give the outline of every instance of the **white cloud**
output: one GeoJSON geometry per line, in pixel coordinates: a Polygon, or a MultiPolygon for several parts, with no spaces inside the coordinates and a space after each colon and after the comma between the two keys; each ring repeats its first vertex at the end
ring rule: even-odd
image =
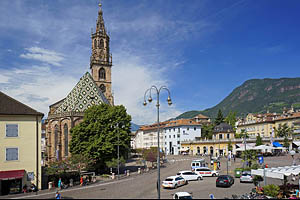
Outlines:
{"type": "MultiPolygon", "coordinates": [[[[153,85],[159,87],[164,85],[170,88],[170,81],[164,76],[165,68],[160,68],[150,63],[144,64],[143,58],[136,56],[132,56],[125,52],[119,52],[113,56],[115,56],[118,63],[114,63],[113,71],[112,76],[113,88],[115,96],[115,104],[122,104],[128,109],[128,113],[132,115],[133,122],[139,124],[144,124],[155,123],[157,116],[157,112],[155,104],[155,99],[152,103],[145,107],[143,106],[144,96],[145,91],[153,85]]],[[[174,104],[170,107],[167,106],[167,97],[168,95],[166,91],[162,91],[160,95],[160,102],[161,107],[160,114],[161,117],[160,122],[177,116],[182,113],[174,104]]],[[[152,98],[156,99],[156,95],[153,93],[152,98]]]]}
{"type": "Polygon", "coordinates": [[[60,63],[64,60],[64,56],[60,53],[58,53],[54,51],[52,51],[37,47],[32,47],[30,48],[26,48],[26,49],[28,52],[24,54],[21,54],[20,57],[27,59],[31,59],[36,60],[56,66],[61,66],[62,64],[60,63]]]}
{"type": "Polygon", "coordinates": [[[49,105],[50,105],[66,97],[67,95],[75,85],[78,80],[75,78],[68,75],[60,76],[49,68],[44,66],[32,66],[21,69],[17,69],[7,70],[0,69],[0,74],[5,74],[8,81],[4,84],[0,84],[0,90],[10,96],[43,113],[47,116],[49,105]]]}
{"type": "Polygon", "coordinates": [[[4,83],[8,83],[9,79],[9,77],[5,76],[0,74],[0,83],[3,84],[4,83]]]}

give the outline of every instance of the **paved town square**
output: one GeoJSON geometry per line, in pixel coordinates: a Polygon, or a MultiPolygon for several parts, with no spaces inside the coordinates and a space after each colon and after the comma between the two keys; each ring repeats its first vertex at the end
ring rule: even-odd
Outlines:
{"type": "MultiPolygon", "coordinates": [[[[156,184],[157,176],[157,171],[155,170],[141,175],[135,175],[119,180],[104,182],[98,182],[91,185],[80,187],[76,187],[63,190],[60,192],[63,198],[78,199],[129,199],[153,199],[157,198],[156,184]]],[[[161,198],[166,199],[171,199],[173,194],[177,192],[187,192],[192,193],[193,198],[209,198],[212,193],[216,199],[221,199],[226,197],[230,198],[234,195],[242,195],[250,192],[254,187],[253,183],[241,183],[236,177],[234,185],[229,188],[216,188],[216,177],[204,177],[204,179],[200,181],[190,181],[188,185],[183,186],[176,189],[161,189],[161,198]]],[[[185,170],[189,170],[192,159],[197,159],[197,157],[183,156],[169,156],[169,162],[161,170],[161,179],[162,181],[169,176],[175,175],[178,171],[185,170]]],[[[28,199],[30,198],[37,199],[46,199],[53,198],[55,194],[55,190],[50,191],[42,191],[37,195],[34,193],[30,194],[13,196],[8,198],[28,199]]],[[[285,166],[288,162],[292,162],[291,156],[274,157],[268,157],[265,161],[270,167],[285,166]]],[[[242,165],[241,160],[237,159],[229,168],[229,173],[233,176],[233,169],[242,165]]],[[[222,158],[220,174],[222,175],[227,173],[226,161],[222,158]]],[[[282,181],[271,179],[267,179],[269,185],[272,183],[280,184],[282,181]]],[[[296,159],[300,156],[296,155],[296,159]]],[[[300,164],[300,160],[296,162],[300,164]]]]}

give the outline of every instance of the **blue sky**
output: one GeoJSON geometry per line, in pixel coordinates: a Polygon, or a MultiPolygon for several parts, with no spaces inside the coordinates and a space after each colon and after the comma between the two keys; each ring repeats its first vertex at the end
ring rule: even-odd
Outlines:
{"type": "MultiPolygon", "coordinates": [[[[169,108],[166,103],[161,102],[161,119],[165,120],[190,110],[202,110],[216,105],[234,89],[248,79],[263,78],[299,77],[300,49],[300,29],[299,12],[300,2],[296,0],[285,1],[273,0],[257,1],[241,0],[131,0],[103,0],[103,7],[105,24],[111,38],[111,50],[113,57],[113,88],[116,104],[124,104],[133,118],[133,122],[140,124],[154,123],[156,116],[155,104],[146,107],[142,106],[144,92],[152,85],[167,85],[171,91],[174,104],[169,108]]],[[[42,112],[47,114],[49,105],[65,97],[89,68],[89,57],[91,53],[91,28],[95,29],[98,7],[98,0],[74,0],[70,1],[60,0],[0,0],[0,90],[42,112]]],[[[167,98],[166,93],[161,93],[161,101],[167,98]]]]}

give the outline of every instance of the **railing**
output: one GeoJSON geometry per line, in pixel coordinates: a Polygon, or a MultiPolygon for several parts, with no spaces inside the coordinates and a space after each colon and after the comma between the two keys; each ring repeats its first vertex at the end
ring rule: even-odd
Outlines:
{"type": "MultiPolygon", "coordinates": [[[[228,143],[230,141],[234,143],[241,143],[245,140],[242,138],[235,138],[233,139],[223,139],[217,140],[219,139],[215,139],[203,140],[205,139],[200,140],[186,141],[182,141],[181,144],[190,144],[194,143],[198,144],[208,143],[228,143]]],[[[256,138],[247,138],[246,141],[249,142],[256,142],[256,138]]],[[[262,138],[263,143],[264,142],[266,142],[270,141],[271,138],[269,137],[266,137],[262,138]]],[[[273,138],[273,141],[282,141],[285,139],[283,138],[273,138]]],[[[292,140],[292,137],[287,138],[290,140],[292,140]]]]}

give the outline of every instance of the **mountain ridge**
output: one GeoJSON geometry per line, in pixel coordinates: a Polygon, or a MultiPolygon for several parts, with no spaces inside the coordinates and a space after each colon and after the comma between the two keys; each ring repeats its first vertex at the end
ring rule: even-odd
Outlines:
{"type": "Polygon", "coordinates": [[[241,85],[233,89],[233,91],[218,104],[210,108],[200,111],[189,111],[185,112],[177,117],[175,119],[184,118],[191,118],[201,113],[207,116],[212,118],[216,117],[218,111],[220,108],[225,116],[231,111],[236,112],[238,117],[244,116],[249,113],[263,113],[268,111],[271,112],[282,112],[285,106],[287,108],[292,106],[296,109],[300,109],[300,77],[292,78],[285,78],[274,79],[270,78],[258,79],[251,79],[247,80],[241,85]]]}

